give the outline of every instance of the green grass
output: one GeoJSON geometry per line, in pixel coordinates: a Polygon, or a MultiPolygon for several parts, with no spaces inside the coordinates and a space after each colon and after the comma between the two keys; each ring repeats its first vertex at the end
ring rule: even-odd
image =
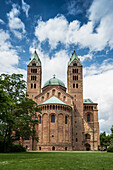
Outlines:
{"type": "Polygon", "coordinates": [[[69,152],[28,152],[26,153],[4,153],[0,153],[0,170],[80,170],[78,169],[83,170],[113,170],[113,153],[109,153],[97,152],[93,153],[69,152]]]}

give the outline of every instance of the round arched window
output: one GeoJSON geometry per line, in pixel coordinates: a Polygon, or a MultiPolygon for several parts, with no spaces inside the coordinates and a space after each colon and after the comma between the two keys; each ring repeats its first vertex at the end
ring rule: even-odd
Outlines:
{"type": "Polygon", "coordinates": [[[53,113],[51,116],[51,122],[54,123],[55,121],[55,115],[53,113]]]}

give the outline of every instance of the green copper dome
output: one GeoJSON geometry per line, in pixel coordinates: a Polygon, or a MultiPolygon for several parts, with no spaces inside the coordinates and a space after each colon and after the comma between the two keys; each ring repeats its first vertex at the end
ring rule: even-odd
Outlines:
{"type": "Polygon", "coordinates": [[[60,85],[64,87],[65,87],[65,84],[60,80],[56,78],[55,79],[55,75],[54,77],[47,81],[44,85],[44,87],[48,85],[60,85]]]}

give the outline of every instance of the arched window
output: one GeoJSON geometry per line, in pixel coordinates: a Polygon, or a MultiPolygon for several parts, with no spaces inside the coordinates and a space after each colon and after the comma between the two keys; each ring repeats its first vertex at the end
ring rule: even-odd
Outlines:
{"type": "Polygon", "coordinates": [[[53,105],[53,110],[55,110],[55,105],[53,105]]]}
{"type": "Polygon", "coordinates": [[[88,134],[85,134],[85,139],[90,139],[90,134],[86,133],[88,134]]]}
{"type": "Polygon", "coordinates": [[[32,66],[36,66],[36,63],[32,63],[32,66]]]}
{"type": "Polygon", "coordinates": [[[87,114],[87,122],[90,122],[90,114],[87,114]]]}
{"type": "Polygon", "coordinates": [[[39,124],[41,124],[41,116],[39,116],[39,124]]]}
{"type": "Polygon", "coordinates": [[[77,63],[73,63],[73,66],[77,66],[77,63]]]}
{"type": "Polygon", "coordinates": [[[33,88],[33,84],[31,84],[31,88],[33,88]]]}
{"type": "Polygon", "coordinates": [[[54,123],[55,123],[55,115],[53,115],[55,114],[51,115],[51,122],[54,123]]]}
{"type": "Polygon", "coordinates": [[[67,151],[67,147],[65,147],[65,151],[67,151]]]}
{"type": "Polygon", "coordinates": [[[65,116],[65,124],[67,124],[67,116],[65,116]]]}
{"type": "Polygon", "coordinates": [[[55,150],[55,147],[53,145],[52,150],[55,150]]]}
{"type": "Polygon", "coordinates": [[[36,88],[36,84],[34,84],[34,88],[36,88]]]}

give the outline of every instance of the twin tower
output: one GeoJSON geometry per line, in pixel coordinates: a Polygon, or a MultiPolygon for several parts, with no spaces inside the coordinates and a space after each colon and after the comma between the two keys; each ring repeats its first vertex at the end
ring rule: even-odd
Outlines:
{"type": "MultiPolygon", "coordinates": [[[[34,150],[98,150],[99,144],[99,129],[98,116],[97,103],[93,103],[91,99],[83,99],[83,84],[82,65],[79,58],[74,51],[68,63],[67,74],[67,90],[64,83],[60,80],[54,77],[49,80],[45,83],[43,88],[41,88],[42,67],[39,57],[35,51],[28,63],[27,68],[27,92],[30,98],[34,100],[41,109],[42,114],[36,113],[39,120],[39,123],[37,127],[37,134],[39,137],[39,141],[35,143],[34,150]]],[[[30,140],[24,142],[28,144],[31,149],[31,144],[30,140]]]]}

